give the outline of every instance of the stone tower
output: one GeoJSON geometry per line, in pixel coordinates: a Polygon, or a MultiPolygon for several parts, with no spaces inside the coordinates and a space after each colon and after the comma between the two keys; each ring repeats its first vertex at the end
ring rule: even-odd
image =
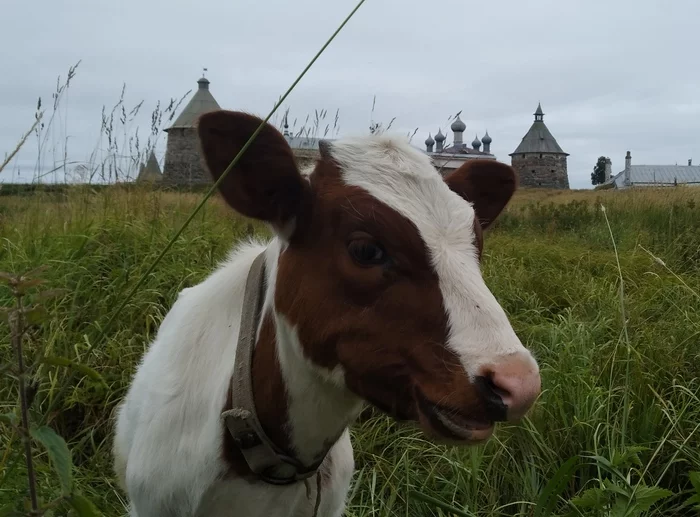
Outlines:
{"type": "Polygon", "coordinates": [[[567,169],[567,159],[568,153],[564,152],[543,121],[544,114],[540,104],[538,104],[534,122],[514,152],[510,154],[512,166],[519,175],[520,186],[561,189],[569,189],[569,183],[567,169]]]}
{"type": "Polygon", "coordinates": [[[198,88],[194,95],[172,125],[164,131],[168,134],[163,174],[163,182],[170,185],[196,185],[212,183],[211,178],[205,167],[199,148],[195,125],[199,116],[207,112],[222,109],[209,91],[210,81],[203,76],[197,81],[198,88]]]}

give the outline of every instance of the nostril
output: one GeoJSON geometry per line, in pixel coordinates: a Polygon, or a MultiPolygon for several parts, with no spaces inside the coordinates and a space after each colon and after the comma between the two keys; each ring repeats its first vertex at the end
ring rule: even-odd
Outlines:
{"type": "Polygon", "coordinates": [[[506,408],[505,412],[509,421],[518,420],[524,416],[532,405],[540,392],[540,377],[536,366],[529,356],[514,356],[493,366],[483,367],[479,373],[484,380],[479,382],[479,389],[485,401],[493,407],[497,397],[499,404],[506,408]]]}
{"type": "Polygon", "coordinates": [[[491,375],[479,376],[475,378],[475,384],[489,415],[489,417],[495,421],[505,421],[507,418],[507,413],[508,407],[506,401],[508,398],[508,393],[501,389],[494,383],[491,375]]]}
{"type": "Polygon", "coordinates": [[[493,376],[488,376],[487,381],[489,385],[489,389],[494,393],[497,394],[506,405],[508,404],[508,400],[511,398],[511,394],[508,390],[498,386],[494,381],[493,376]]]}

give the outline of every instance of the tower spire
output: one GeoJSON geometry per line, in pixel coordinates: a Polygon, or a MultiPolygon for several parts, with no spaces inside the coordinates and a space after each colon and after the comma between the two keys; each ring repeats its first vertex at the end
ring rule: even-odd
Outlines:
{"type": "Polygon", "coordinates": [[[543,118],[544,114],[540,102],[538,102],[538,106],[536,112],[534,113],[535,119],[535,121],[543,121],[543,118]]]}
{"type": "Polygon", "coordinates": [[[289,137],[291,136],[289,131],[288,118],[288,112],[285,112],[284,117],[284,122],[283,126],[284,130],[283,134],[285,137],[289,137]]]}

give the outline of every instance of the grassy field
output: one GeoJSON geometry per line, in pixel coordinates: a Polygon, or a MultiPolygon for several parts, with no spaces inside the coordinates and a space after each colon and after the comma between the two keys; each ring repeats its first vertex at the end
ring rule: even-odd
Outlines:
{"type": "MultiPolygon", "coordinates": [[[[522,191],[487,237],[483,268],[486,281],[510,317],[520,338],[534,351],[543,369],[543,393],[535,409],[520,426],[499,426],[494,439],[485,446],[463,450],[432,445],[417,431],[376,415],[352,428],[358,466],[346,516],[547,515],[595,516],[698,515],[691,498],[700,494],[700,453],[700,188],[628,192],[578,192],[522,191]]],[[[240,236],[264,230],[234,217],[217,198],[209,201],[102,338],[101,331],[123,299],[199,201],[203,194],[155,192],[114,187],[95,191],[88,188],[0,197],[0,271],[18,273],[46,264],[44,288],[68,290],[54,301],[44,302],[49,316],[28,328],[24,344],[32,402],[30,416],[34,426],[47,425],[66,439],[72,454],[74,487],[106,516],[126,515],[124,496],[115,486],[110,458],[113,409],[125,393],[134,368],[178,292],[202,279],[240,236]],[[90,370],[61,365],[67,359],[90,370]]],[[[0,505],[20,509],[28,494],[22,442],[12,423],[19,419],[16,363],[8,326],[0,323],[0,505]]],[[[38,491],[43,501],[59,500],[68,474],[54,473],[63,460],[53,459],[35,439],[35,462],[38,491]]],[[[8,307],[14,302],[8,289],[0,286],[0,304],[8,307]]],[[[68,515],[67,505],[57,503],[53,515],[68,515]]]]}

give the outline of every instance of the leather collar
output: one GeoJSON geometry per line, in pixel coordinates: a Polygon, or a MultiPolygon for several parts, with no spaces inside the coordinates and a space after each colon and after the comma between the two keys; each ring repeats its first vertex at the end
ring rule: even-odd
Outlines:
{"type": "Polygon", "coordinates": [[[286,485],[312,477],[318,470],[325,457],[311,466],[304,466],[296,459],[286,455],[267,437],[259,421],[255,408],[251,378],[253,351],[261,317],[266,286],[265,271],[265,255],[263,250],[254,260],[248,274],[246,282],[241,322],[235,359],[235,367],[230,386],[232,407],[222,412],[222,416],[235,445],[240,451],[250,470],[262,480],[275,485],[286,485]]]}

